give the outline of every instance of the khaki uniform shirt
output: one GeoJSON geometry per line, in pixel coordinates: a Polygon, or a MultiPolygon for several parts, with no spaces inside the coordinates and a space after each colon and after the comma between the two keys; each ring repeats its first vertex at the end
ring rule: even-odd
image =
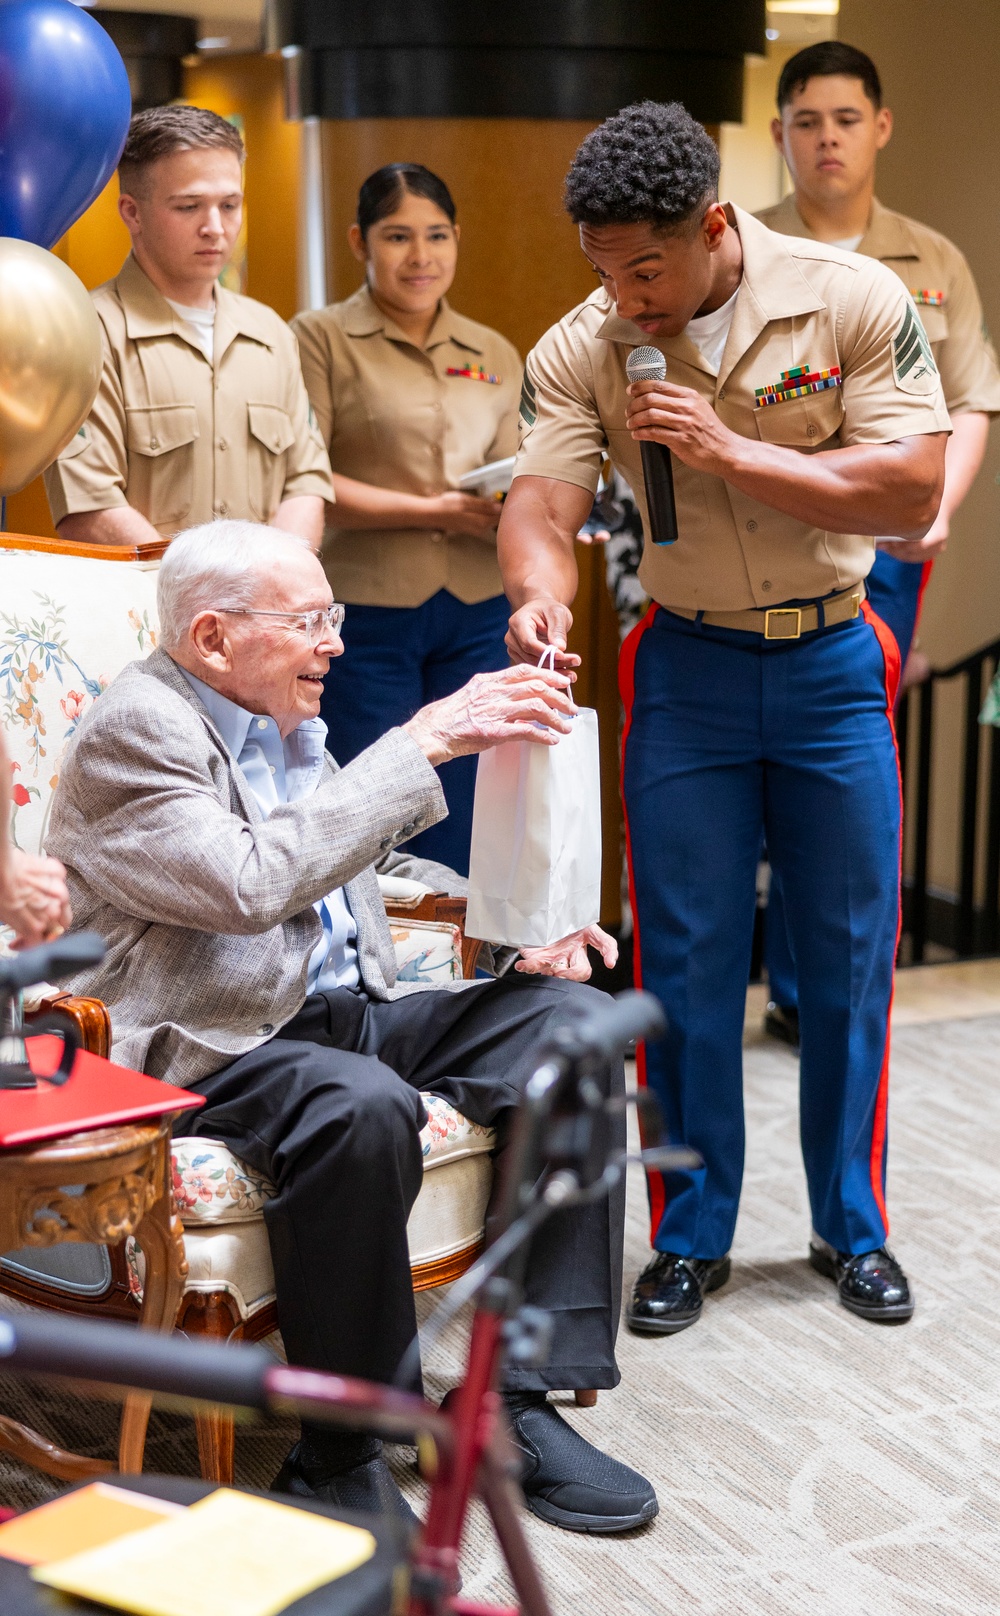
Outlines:
{"type": "MultiPolygon", "coordinates": [[[[968,263],[958,248],[945,237],[922,223],[885,208],[876,198],[867,230],[856,250],[861,255],[880,260],[897,275],[911,293],[934,353],[948,410],[952,416],[970,412],[1000,413],[1000,369],[994,347],[985,329],[981,302],[968,263]]],[[[792,195],[755,216],[770,229],[786,235],[815,239],[797,210],[792,195]]]]}
{"type": "MultiPolygon", "coordinates": [[[[729,429],[745,437],[812,452],[950,430],[934,360],[906,291],[883,265],[813,242],[776,235],[737,207],[728,212],[742,239],[744,272],[718,377],[710,373],[696,346],[684,334],[661,341],[670,381],[699,391],[729,429]],[[806,385],[786,373],[802,370],[806,385]]],[[[521,410],[522,437],[515,474],[553,478],[594,491],[605,452],[636,493],[647,537],[638,577],[649,595],[660,604],[698,610],[744,610],[818,598],[851,587],[869,572],[874,558],[874,537],[826,532],[763,504],[716,476],[700,473],[673,456],[679,540],[670,547],[651,544],[639,448],[625,427],[627,354],[652,339],[617,313],[607,294],[600,289],[546,333],[527,360],[521,410]]]]}
{"type": "Polygon", "coordinates": [[[118,276],[91,294],[103,329],[104,363],[98,394],[87,421],[44,477],[54,522],[69,514],[129,506],[139,511],[164,536],[222,516],[269,522],[284,498],[302,494],[333,498],[327,455],[310,412],[293,334],[271,308],[217,286],[213,364],[185,331],[184,324],[130,255],[118,276]]]}
{"type": "MultiPolygon", "coordinates": [[[[431,496],[456,488],[459,476],[485,463],[513,455],[517,446],[517,409],[523,364],[515,348],[494,330],[456,314],[444,301],[423,351],[377,308],[366,286],[344,302],[297,316],[293,323],[301,351],[303,373],[334,471],[352,479],[415,495],[431,496]]],[[[503,593],[494,537],[427,530],[332,529],[326,534],[322,556],[336,598],[349,603],[403,607],[418,606],[443,588],[467,604],[503,593]]]]}

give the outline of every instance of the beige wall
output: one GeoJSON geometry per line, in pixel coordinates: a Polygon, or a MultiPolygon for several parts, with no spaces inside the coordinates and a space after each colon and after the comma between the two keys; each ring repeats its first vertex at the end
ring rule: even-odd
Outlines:
{"type": "MultiPolygon", "coordinates": [[[[968,256],[984,301],[987,323],[996,336],[1000,331],[1000,128],[995,113],[997,63],[1000,58],[1000,3],[990,0],[841,0],[838,37],[867,51],[878,64],[888,102],[897,117],[894,139],[880,158],[878,192],[885,203],[922,219],[952,238],[968,256]]],[[[946,665],[1000,635],[1000,426],[994,425],[985,468],[954,525],[954,541],[937,567],[926,597],[921,643],[936,666],[946,665]]]]}

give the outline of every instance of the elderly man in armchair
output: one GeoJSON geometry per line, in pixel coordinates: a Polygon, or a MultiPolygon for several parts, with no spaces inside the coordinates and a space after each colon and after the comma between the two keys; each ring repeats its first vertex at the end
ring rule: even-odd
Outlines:
{"type": "MultiPolygon", "coordinates": [[[[572,723],[568,676],[520,667],[478,676],[459,692],[424,708],[339,770],[325,751],[319,697],[331,657],[340,655],[343,612],[307,542],[279,531],[230,520],[191,530],[173,541],[159,575],[160,648],[120,673],[79,727],[55,796],[47,848],[66,863],[76,925],[102,932],[109,944],[105,963],[73,984],[110,1005],[118,1061],[201,1092],[208,1103],[177,1126],[221,1140],[277,1186],[266,1210],[281,1329],[291,1362],[389,1382],[416,1331],[405,1226],[422,1181],[420,1089],[444,1096],[475,1122],[504,1130],[532,1068],[533,1049],[589,972],[585,947],[592,942],[612,964],[614,944],[597,926],[544,950],[498,956],[495,979],[422,990],[394,986],[394,954],[376,876],[391,871],[455,893],[464,885],[452,871],[393,850],[447,812],[434,765],[514,738],[555,745],[572,723]]],[[[656,1494],[644,1477],[586,1443],[547,1401],[548,1389],[611,1388],[620,1379],[613,1354],[620,1307],[623,1205],[621,1196],[556,1215],[532,1250],[527,1296],[555,1316],[555,1344],[544,1370],[510,1369],[505,1393],[529,1504],[543,1518],[573,1530],[616,1533],[655,1515],[656,1494]]],[[[376,1440],[307,1425],[274,1485],[349,1507],[375,1509],[386,1495],[407,1512],[376,1440]]]]}

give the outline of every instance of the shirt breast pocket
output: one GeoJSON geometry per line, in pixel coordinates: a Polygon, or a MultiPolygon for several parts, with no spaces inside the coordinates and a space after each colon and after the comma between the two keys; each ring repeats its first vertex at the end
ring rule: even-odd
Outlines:
{"type": "Polygon", "coordinates": [[[195,404],[176,403],[169,405],[127,408],[126,425],[128,460],[128,502],[158,528],[168,528],[181,522],[191,508],[194,482],[194,445],[200,435],[195,404]]]}
{"type": "Polygon", "coordinates": [[[266,522],[272,518],[280,503],[285,481],[286,455],[296,440],[291,420],[286,410],[272,403],[248,402],[248,496],[251,509],[259,520],[266,522]]]}
{"type": "Polygon", "coordinates": [[[759,438],[765,442],[810,451],[824,447],[837,434],[844,419],[845,411],[841,387],[835,387],[799,398],[759,407],[754,412],[759,438]]]}

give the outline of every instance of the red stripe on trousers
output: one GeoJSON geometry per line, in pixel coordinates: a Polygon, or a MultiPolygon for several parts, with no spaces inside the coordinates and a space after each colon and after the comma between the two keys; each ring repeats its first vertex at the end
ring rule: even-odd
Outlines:
{"type": "MultiPolygon", "coordinates": [[[[884,658],[887,701],[886,711],[895,750],[900,797],[900,863],[898,912],[896,946],[898,952],[902,920],[902,784],[894,718],[894,709],[901,670],[899,649],[894,636],[888,626],[877,614],[866,599],[862,604],[863,615],[876,634],[884,658]]],[[[887,1127],[891,1016],[894,993],[894,980],[887,1015],[885,1046],[876,1101],[870,1157],[870,1173],[872,1192],[884,1223],[887,1237],[889,1230],[889,1221],[884,1199],[883,1172],[887,1127]]],[[[929,571],[929,563],[920,589],[922,594],[929,571]]]]}
{"type": "MultiPolygon", "coordinates": [[[[636,989],[642,989],[642,975],[639,920],[633,867],[632,844],[624,786],[626,748],[631,728],[635,691],[635,664],[642,637],[651,624],[659,608],[654,602],[641,620],[625,639],[621,649],[619,663],[619,689],[624,711],[621,751],[621,790],[629,890],[633,924],[634,982],[636,989]]],[[[665,1211],[665,1196],[662,1177],[658,1172],[647,1172],[650,1207],[651,1228],[650,1239],[654,1241],[665,1211]]],[[[637,1080],[640,1088],[647,1088],[645,1044],[640,1042],[636,1047],[637,1080]]],[[[640,1130],[645,1145],[645,1131],[640,1113],[640,1130]]]]}
{"type": "Polygon", "coordinates": [[[913,637],[915,637],[918,629],[923,606],[925,592],[930,579],[934,564],[933,559],[923,564],[920,584],[918,594],[916,611],[914,621],[913,637]]]}

